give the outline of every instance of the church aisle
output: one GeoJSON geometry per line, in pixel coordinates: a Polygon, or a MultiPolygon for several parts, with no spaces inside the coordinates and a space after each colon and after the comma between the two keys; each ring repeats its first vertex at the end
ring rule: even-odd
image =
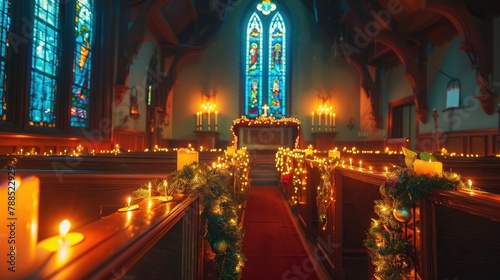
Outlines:
{"type": "Polygon", "coordinates": [[[249,192],[243,224],[245,230],[245,234],[243,246],[243,252],[247,260],[243,269],[243,279],[247,279],[251,280],[256,279],[262,280],[269,279],[325,279],[319,277],[292,220],[289,208],[278,188],[274,186],[252,186],[249,192]]]}

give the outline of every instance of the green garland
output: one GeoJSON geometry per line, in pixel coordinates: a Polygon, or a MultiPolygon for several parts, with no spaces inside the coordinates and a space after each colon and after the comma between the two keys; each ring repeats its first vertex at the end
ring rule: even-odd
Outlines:
{"type": "Polygon", "coordinates": [[[332,200],[334,200],[334,190],[333,185],[331,181],[331,172],[334,172],[335,168],[339,161],[339,158],[329,158],[323,162],[319,162],[319,169],[321,176],[320,183],[317,188],[317,192],[316,201],[318,212],[319,220],[321,224],[323,229],[325,229],[328,222],[327,218],[328,216],[327,214],[328,208],[332,200]]]}
{"type": "MultiPolygon", "coordinates": [[[[401,168],[388,175],[387,179],[380,187],[381,199],[375,201],[374,210],[379,219],[372,219],[372,223],[367,232],[367,236],[363,244],[367,249],[375,268],[374,276],[378,279],[390,280],[403,279],[409,279],[411,275],[416,273],[415,268],[418,263],[417,252],[413,242],[414,234],[404,234],[405,225],[411,231],[416,226],[411,222],[414,207],[419,199],[427,196],[432,189],[453,190],[466,187],[456,173],[445,172],[441,175],[419,175],[414,172],[412,165],[416,157],[413,153],[407,162],[408,168],[401,168]]],[[[427,154],[421,154],[420,158],[428,158],[427,154]]]]}
{"type": "MultiPolygon", "coordinates": [[[[157,188],[152,186],[152,190],[164,188],[162,179],[168,181],[169,190],[174,192],[187,194],[196,192],[202,197],[203,205],[202,219],[206,221],[204,238],[205,244],[205,255],[214,265],[216,279],[241,279],[242,268],[246,259],[242,252],[242,244],[244,231],[239,222],[239,207],[236,206],[234,194],[232,190],[231,176],[228,170],[223,168],[213,168],[205,164],[193,163],[189,165],[185,165],[182,169],[172,172],[167,179],[163,179],[159,178],[154,180],[152,185],[157,185],[157,188]]],[[[147,189],[143,186],[133,193],[139,197],[146,197],[147,189]]]]}

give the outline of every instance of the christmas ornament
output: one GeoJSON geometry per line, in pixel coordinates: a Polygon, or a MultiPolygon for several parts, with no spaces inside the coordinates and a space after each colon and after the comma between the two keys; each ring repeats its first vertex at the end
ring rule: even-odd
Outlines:
{"type": "Polygon", "coordinates": [[[388,188],[384,185],[386,184],[382,184],[379,189],[380,193],[383,197],[386,197],[388,193],[388,188]]]}
{"type": "Polygon", "coordinates": [[[224,240],[217,240],[211,244],[211,248],[216,254],[220,254],[224,253],[227,249],[227,242],[224,240]]]}
{"type": "Polygon", "coordinates": [[[393,210],[393,214],[396,219],[397,220],[401,222],[406,222],[410,220],[412,216],[411,211],[408,209],[404,207],[400,207],[402,208],[396,208],[393,210]]]}
{"type": "Polygon", "coordinates": [[[399,269],[402,273],[406,274],[410,273],[413,269],[414,268],[412,259],[407,255],[405,254],[398,254],[394,257],[393,262],[393,264],[394,266],[399,268],[399,269]]]}

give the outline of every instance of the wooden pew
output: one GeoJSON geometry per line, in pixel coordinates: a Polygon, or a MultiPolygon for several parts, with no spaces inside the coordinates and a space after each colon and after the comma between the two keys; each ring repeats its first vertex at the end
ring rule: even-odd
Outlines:
{"type": "MultiPolygon", "coordinates": [[[[177,156],[175,152],[134,152],[115,155],[107,154],[74,157],[62,156],[4,156],[0,157],[1,162],[4,166],[15,158],[19,159],[15,165],[18,176],[37,175],[40,179],[40,206],[39,217],[40,221],[39,238],[43,238],[57,233],[59,222],[66,218],[71,219],[77,228],[98,220],[103,214],[103,209],[109,213],[125,203],[128,196],[132,196],[132,192],[136,190],[142,185],[155,178],[166,178],[168,174],[177,169],[177,156]]],[[[212,152],[200,152],[200,163],[211,164],[220,153],[212,152]]]]}
{"type": "MultiPolygon", "coordinates": [[[[462,157],[436,156],[437,160],[443,163],[443,171],[452,171],[458,174],[465,181],[471,179],[474,185],[488,192],[500,194],[500,157],[462,157]]],[[[345,167],[349,167],[349,160],[352,159],[352,168],[359,168],[359,162],[362,161],[362,168],[367,169],[371,166],[374,172],[385,172],[386,166],[390,172],[393,170],[393,166],[406,167],[404,155],[400,154],[392,154],[382,153],[378,154],[362,153],[342,153],[341,156],[345,167]]],[[[318,153],[316,157],[326,157],[327,153],[318,153]]]]}
{"type": "MultiPolygon", "coordinates": [[[[484,279],[500,279],[500,267],[494,264],[500,263],[500,240],[500,194],[474,191],[436,191],[431,192],[427,198],[422,200],[418,206],[420,216],[416,219],[421,226],[416,232],[421,232],[418,236],[420,257],[417,266],[422,279],[472,279],[478,275],[486,275],[484,279]]],[[[331,178],[334,183],[334,198],[327,211],[327,223],[323,226],[312,219],[308,220],[318,214],[313,207],[298,206],[298,213],[304,221],[304,232],[313,237],[317,246],[316,257],[333,279],[370,279],[374,268],[363,244],[368,230],[371,224],[371,218],[377,218],[374,212],[374,201],[382,198],[378,189],[386,180],[385,172],[371,171],[354,167],[346,167],[338,166],[331,178]],[[302,211],[307,211],[312,211],[306,215],[302,211]]],[[[311,178],[305,189],[315,189],[318,179],[311,178]]],[[[320,172],[308,171],[308,176],[317,177],[320,172]]],[[[305,197],[301,200],[314,201],[305,197]]],[[[312,191],[307,195],[315,195],[312,191]]]]}
{"type": "MultiPolygon", "coordinates": [[[[107,154],[83,155],[75,157],[69,156],[36,156],[8,155],[0,156],[0,163],[4,165],[11,162],[16,158],[16,170],[51,170],[55,172],[80,171],[99,173],[145,173],[164,172],[169,173],[177,169],[177,153],[173,151],[169,152],[127,152],[116,154],[107,154]]],[[[199,162],[210,164],[223,154],[221,152],[199,152],[199,162]]]]}
{"type": "Polygon", "coordinates": [[[423,279],[483,279],[487,280],[500,279],[500,237],[500,195],[474,191],[463,191],[458,192],[446,191],[432,191],[427,198],[422,200],[420,210],[422,247],[420,251],[420,258],[422,262],[420,266],[420,274],[423,279]]]}
{"type": "Polygon", "coordinates": [[[166,278],[171,279],[203,279],[203,262],[203,228],[200,216],[201,202],[197,194],[178,201],[161,203],[156,199],[150,207],[147,201],[140,201],[138,210],[123,212],[117,212],[79,229],[78,232],[84,235],[83,241],[67,249],[66,254],[56,253],[49,253],[40,249],[38,270],[32,275],[31,279],[123,279],[129,278],[146,279],[166,278]]]}
{"type": "Polygon", "coordinates": [[[166,173],[119,174],[113,173],[80,173],[75,171],[63,173],[56,173],[49,171],[36,171],[32,170],[29,174],[25,172],[18,172],[18,174],[27,175],[37,175],[40,179],[39,235],[39,240],[58,233],[58,227],[60,222],[65,219],[71,220],[75,228],[79,228],[98,220],[103,216],[102,209],[104,207],[115,210],[125,205],[128,197],[133,195],[133,191],[137,190],[140,186],[152,179],[165,177],[166,173]]]}

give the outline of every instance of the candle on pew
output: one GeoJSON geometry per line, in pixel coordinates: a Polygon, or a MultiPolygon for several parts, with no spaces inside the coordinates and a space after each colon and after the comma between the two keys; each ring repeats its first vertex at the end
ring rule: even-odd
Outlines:
{"type": "Polygon", "coordinates": [[[16,176],[15,169],[11,170],[7,173],[3,173],[5,178],[1,181],[0,192],[0,204],[5,206],[4,210],[6,214],[4,217],[5,224],[0,227],[0,234],[2,241],[2,267],[0,270],[0,279],[7,279],[10,277],[23,277],[32,272],[35,267],[38,236],[39,187],[39,178],[35,176],[25,177],[21,179],[16,176]]]}
{"type": "Polygon", "coordinates": [[[429,175],[434,176],[432,175],[437,175],[441,176],[442,172],[443,166],[441,162],[433,161],[425,161],[418,159],[416,159],[413,164],[415,173],[421,175],[429,175]]]}
{"type": "Polygon", "coordinates": [[[70,232],[71,224],[70,220],[64,219],[59,226],[59,235],[47,238],[48,239],[43,240],[39,243],[39,247],[51,252],[59,251],[64,250],[79,243],[84,240],[84,235],[79,232],[70,232]]]}
{"type": "Polygon", "coordinates": [[[195,162],[198,162],[198,152],[189,150],[189,149],[182,148],[177,150],[177,170],[181,170],[185,165],[189,165],[195,162]]]}
{"type": "Polygon", "coordinates": [[[336,150],[329,150],[328,155],[331,158],[336,158],[340,159],[340,151],[339,151],[335,149],[336,150]]]}

